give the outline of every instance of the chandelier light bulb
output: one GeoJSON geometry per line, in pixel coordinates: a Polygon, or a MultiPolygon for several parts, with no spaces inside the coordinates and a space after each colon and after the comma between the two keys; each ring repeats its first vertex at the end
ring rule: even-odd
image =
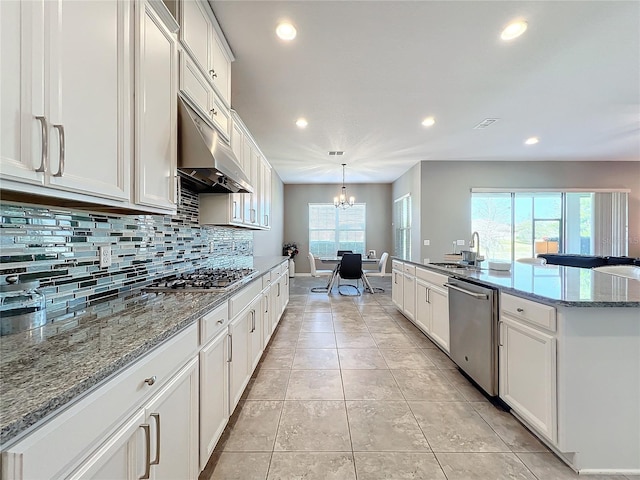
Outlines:
{"type": "Polygon", "coordinates": [[[338,197],[334,197],[334,206],[337,208],[341,208],[345,209],[348,207],[352,207],[355,203],[355,196],[348,197],[346,191],[346,187],[344,183],[345,177],[345,168],[346,164],[342,164],[343,172],[343,176],[342,183],[341,192],[338,197]]]}

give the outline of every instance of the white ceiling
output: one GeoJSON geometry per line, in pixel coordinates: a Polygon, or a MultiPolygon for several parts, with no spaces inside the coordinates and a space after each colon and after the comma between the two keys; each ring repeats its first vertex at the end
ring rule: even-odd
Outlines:
{"type": "Polygon", "coordinates": [[[217,1],[211,5],[237,60],[232,64],[232,107],[236,109],[284,183],[340,183],[342,162],[347,164],[346,183],[392,182],[420,160],[640,160],[640,1],[217,1]],[[516,18],[525,18],[529,28],[523,36],[507,44],[498,38],[502,28],[516,18]],[[275,37],[275,26],[284,18],[294,23],[299,36],[288,44],[275,37]],[[478,130],[473,127],[487,117],[501,119],[488,129],[478,130]],[[422,127],[421,121],[432,114],[438,122],[431,128],[422,127]],[[298,129],[294,121],[303,115],[310,124],[305,130],[298,129]],[[522,144],[529,136],[538,136],[541,142],[533,147],[522,144]],[[329,150],[345,150],[343,157],[328,157],[329,150]]]}

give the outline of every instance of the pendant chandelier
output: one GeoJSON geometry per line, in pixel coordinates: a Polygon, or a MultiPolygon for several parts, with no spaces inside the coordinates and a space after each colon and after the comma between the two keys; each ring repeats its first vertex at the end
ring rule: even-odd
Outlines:
{"type": "Polygon", "coordinates": [[[355,197],[351,196],[348,199],[346,189],[344,182],[345,174],[345,168],[346,164],[342,164],[343,174],[342,182],[342,186],[340,195],[334,198],[334,206],[337,208],[341,208],[345,209],[354,205],[355,201],[355,197]]]}

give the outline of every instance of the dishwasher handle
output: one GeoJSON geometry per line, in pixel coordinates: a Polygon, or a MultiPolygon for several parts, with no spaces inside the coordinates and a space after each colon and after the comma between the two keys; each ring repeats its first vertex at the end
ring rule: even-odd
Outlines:
{"type": "Polygon", "coordinates": [[[454,284],[447,283],[443,285],[450,289],[455,290],[470,296],[476,299],[479,299],[484,300],[488,299],[488,295],[486,294],[478,293],[467,290],[460,287],[454,284]]]}

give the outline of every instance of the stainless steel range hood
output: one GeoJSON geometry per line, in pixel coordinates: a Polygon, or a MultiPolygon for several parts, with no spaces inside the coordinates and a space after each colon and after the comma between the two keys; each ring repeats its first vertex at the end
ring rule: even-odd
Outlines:
{"type": "Polygon", "coordinates": [[[253,189],[248,178],[244,174],[235,155],[229,146],[225,144],[218,134],[217,130],[204,121],[185,99],[179,96],[179,108],[178,127],[179,131],[178,160],[178,171],[183,181],[197,192],[244,193],[252,193],[253,189]]]}

